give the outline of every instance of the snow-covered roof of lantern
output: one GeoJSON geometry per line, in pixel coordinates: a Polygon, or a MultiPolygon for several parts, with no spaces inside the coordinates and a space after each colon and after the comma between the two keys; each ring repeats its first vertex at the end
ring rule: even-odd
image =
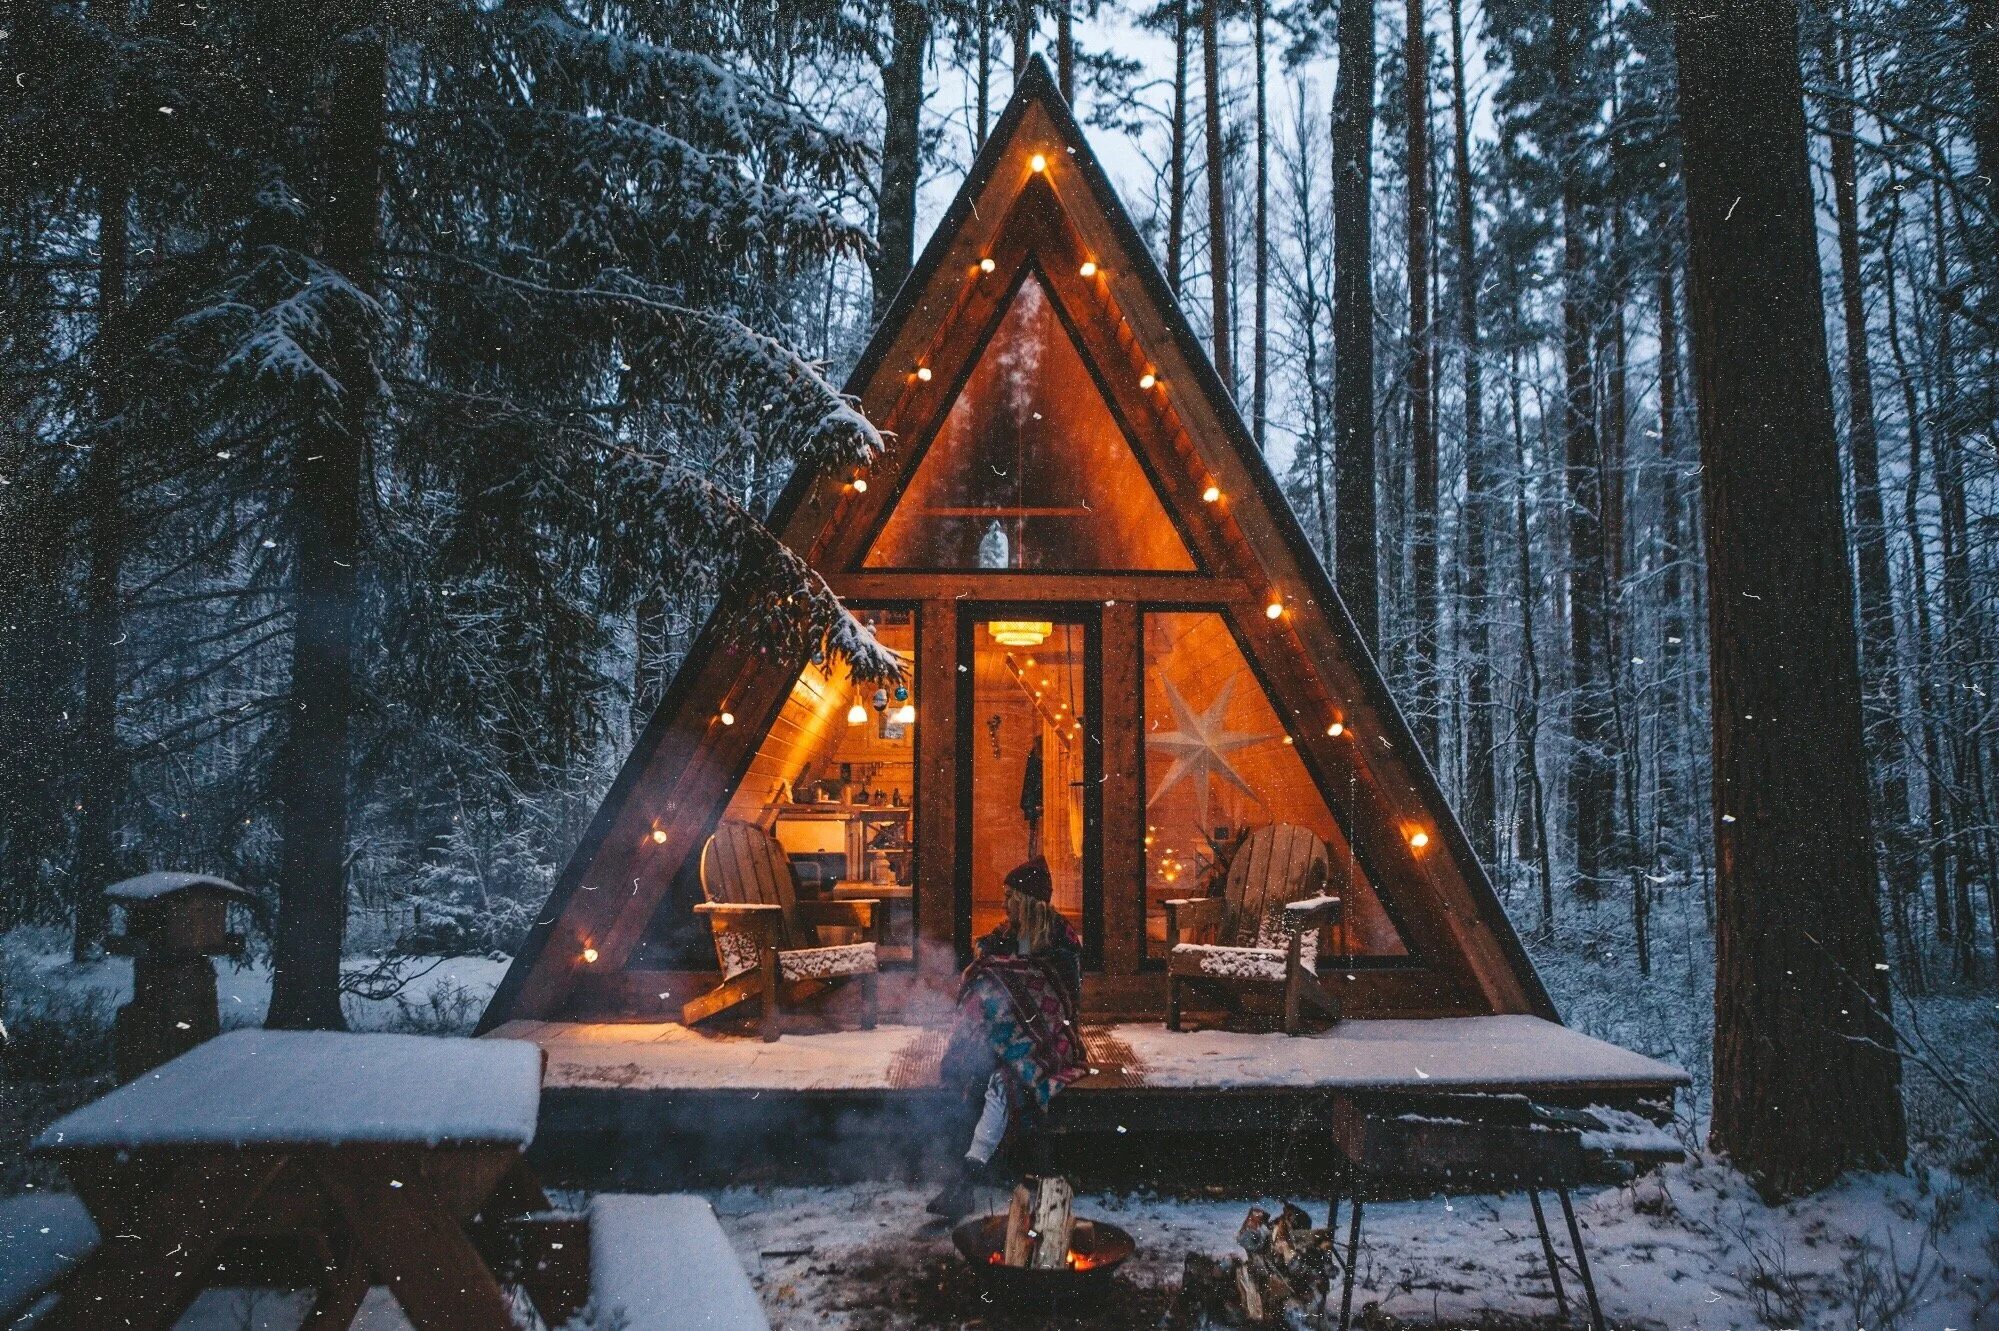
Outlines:
{"type": "Polygon", "coordinates": [[[154,871],[113,883],[104,889],[106,898],[118,902],[141,902],[157,900],[178,892],[202,889],[220,892],[253,904],[257,898],[249,890],[217,877],[196,873],[172,871],[154,871]]]}

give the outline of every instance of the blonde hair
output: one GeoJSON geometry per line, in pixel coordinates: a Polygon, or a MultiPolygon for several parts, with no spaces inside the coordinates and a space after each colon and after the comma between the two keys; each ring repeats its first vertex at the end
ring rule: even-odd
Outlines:
{"type": "Polygon", "coordinates": [[[1005,898],[1007,921],[1029,953],[1044,951],[1057,935],[1054,909],[1051,904],[1010,889],[1005,898]]]}

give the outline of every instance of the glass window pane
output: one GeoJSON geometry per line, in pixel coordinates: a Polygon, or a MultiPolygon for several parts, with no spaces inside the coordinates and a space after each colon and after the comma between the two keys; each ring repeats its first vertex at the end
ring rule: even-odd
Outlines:
{"type": "Polygon", "coordinates": [[[887,959],[910,958],[913,887],[915,739],[919,700],[914,696],[916,629],[912,610],[856,610],[906,665],[903,687],[857,688],[841,662],[809,663],[800,674],[722,816],[768,828],[784,848],[798,878],[802,899],[869,895],[886,902],[889,918],[887,959]]]}
{"type": "Polygon", "coordinates": [[[1284,822],[1308,828],[1326,842],[1332,867],[1329,890],[1346,898],[1348,922],[1329,940],[1339,955],[1406,956],[1407,948],[1362,871],[1329,808],[1221,614],[1214,612],[1164,612],[1145,615],[1146,918],[1149,954],[1163,955],[1165,934],[1163,899],[1204,895],[1221,847],[1231,846],[1248,829],[1284,822]]]}
{"type": "Polygon", "coordinates": [[[1119,569],[1190,570],[1196,566],[1038,279],[1030,273],[1019,290],[864,561],[867,567],[953,569],[1075,570],[1119,569]]]}
{"type": "Polygon", "coordinates": [[[979,622],[972,626],[973,709],[971,730],[961,741],[971,746],[972,938],[979,938],[1004,921],[1004,875],[1037,853],[1047,858],[1054,884],[1052,903],[1082,934],[1084,930],[1084,735],[1086,627],[1080,624],[1022,618],[979,622]]]}

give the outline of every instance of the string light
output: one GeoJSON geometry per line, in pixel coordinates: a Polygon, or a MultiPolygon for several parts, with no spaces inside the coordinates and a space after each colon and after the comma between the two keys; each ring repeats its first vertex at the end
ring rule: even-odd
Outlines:
{"type": "Polygon", "coordinates": [[[920,365],[915,370],[915,377],[922,382],[928,382],[932,379],[933,375],[931,368],[926,365],[920,365]]]}
{"type": "Polygon", "coordinates": [[[989,256],[981,259],[978,265],[981,272],[988,273],[995,271],[996,265],[995,260],[989,256]]]}
{"type": "Polygon", "coordinates": [[[1156,385],[1157,381],[1156,377],[1153,373],[1148,371],[1141,376],[1138,382],[1141,389],[1150,389],[1156,385]]]}
{"type": "Polygon", "coordinates": [[[1345,728],[1342,722],[1334,721],[1327,727],[1326,734],[1330,737],[1338,738],[1345,733],[1345,728]]]}
{"type": "Polygon", "coordinates": [[[1204,502],[1212,504],[1218,501],[1222,494],[1217,485],[1210,484],[1206,487],[1201,496],[1204,502]]]}
{"type": "Polygon", "coordinates": [[[1265,611],[1266,617],[1272,620],[1278,619],[1285,613],[1281,600],[1273,599],[1266,607],[1265,611]]]}
{"type": "Polygon", "coordinates": [[[725,710],[720,713],[718,718],[722,725],[727,726],[734,726],[736,719],[732,711],[725,710]]]}
{"type": "Polygon", "coordinates": [[[856,477],[851,483],[853,490],[857,493],[865,493],[868,488],[868,481],[863,477],[856,477]]]}
{"type": "Polygon", "coordinates": [[[650,833],[650,838],[654,844],[664,844],[668,839],[668,833],[664,828],[654,827],[650,833]]]}
{"type": "Polygon", "coordinates": [[[1044,172],[1047,167],[1047,158],[1042,153],[1036,153],[1031,156],[1029,163],[1031,171],[1038,173],[1044,172]]]}
{"type": "Polygon", "coordinates": [[[1408,839],[1411,847],[1420,850],[1427,846],[1429,838],[1427,833],[1419,829],[1411,833],[1408,839]]]}
{"type": "Polygon", "coordinates": [[[1085,278],[1094,277],[1099,269],[1093,260],[1086,260],[1079,267],[1079,275],[1085,278]]]}
{"type": "Polygon", "coordinates": [[[592,946],[586,946],[582,952],[582,960],[587,964],[594,964],[599,958],[598,950],[592,946]]]}

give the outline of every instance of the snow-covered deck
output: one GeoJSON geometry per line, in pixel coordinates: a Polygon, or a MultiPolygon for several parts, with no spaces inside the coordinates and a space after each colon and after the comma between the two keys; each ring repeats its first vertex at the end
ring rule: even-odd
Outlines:
{"type": "MultiPolygon", "coordinates": [[[[1389,1088],[1661,1092],[1688,1082],[1684,1070],[1530,1015],[1413,1020],[1351,1020],[1320,1034],[1300,1036],[1208,1030],[1173,1033],[1156,1024],[1118,1024],[1085,1028],[1094,1068],[1071,1091],[1227,1092],[1364,1090],[1389,1088]]],[[[832,1093],[933,1090],[945,1033],[935,1028],[901,1025],[820,1033],[788,1033],[772,1044],[748,1035],[706,1032],[673,1023],[576,1023],[513,1021],[493,1032],[494,1037],[532,1041],[547,1054],[544,1091],[716,1091],[759,1093],[832,1093]]]]}

